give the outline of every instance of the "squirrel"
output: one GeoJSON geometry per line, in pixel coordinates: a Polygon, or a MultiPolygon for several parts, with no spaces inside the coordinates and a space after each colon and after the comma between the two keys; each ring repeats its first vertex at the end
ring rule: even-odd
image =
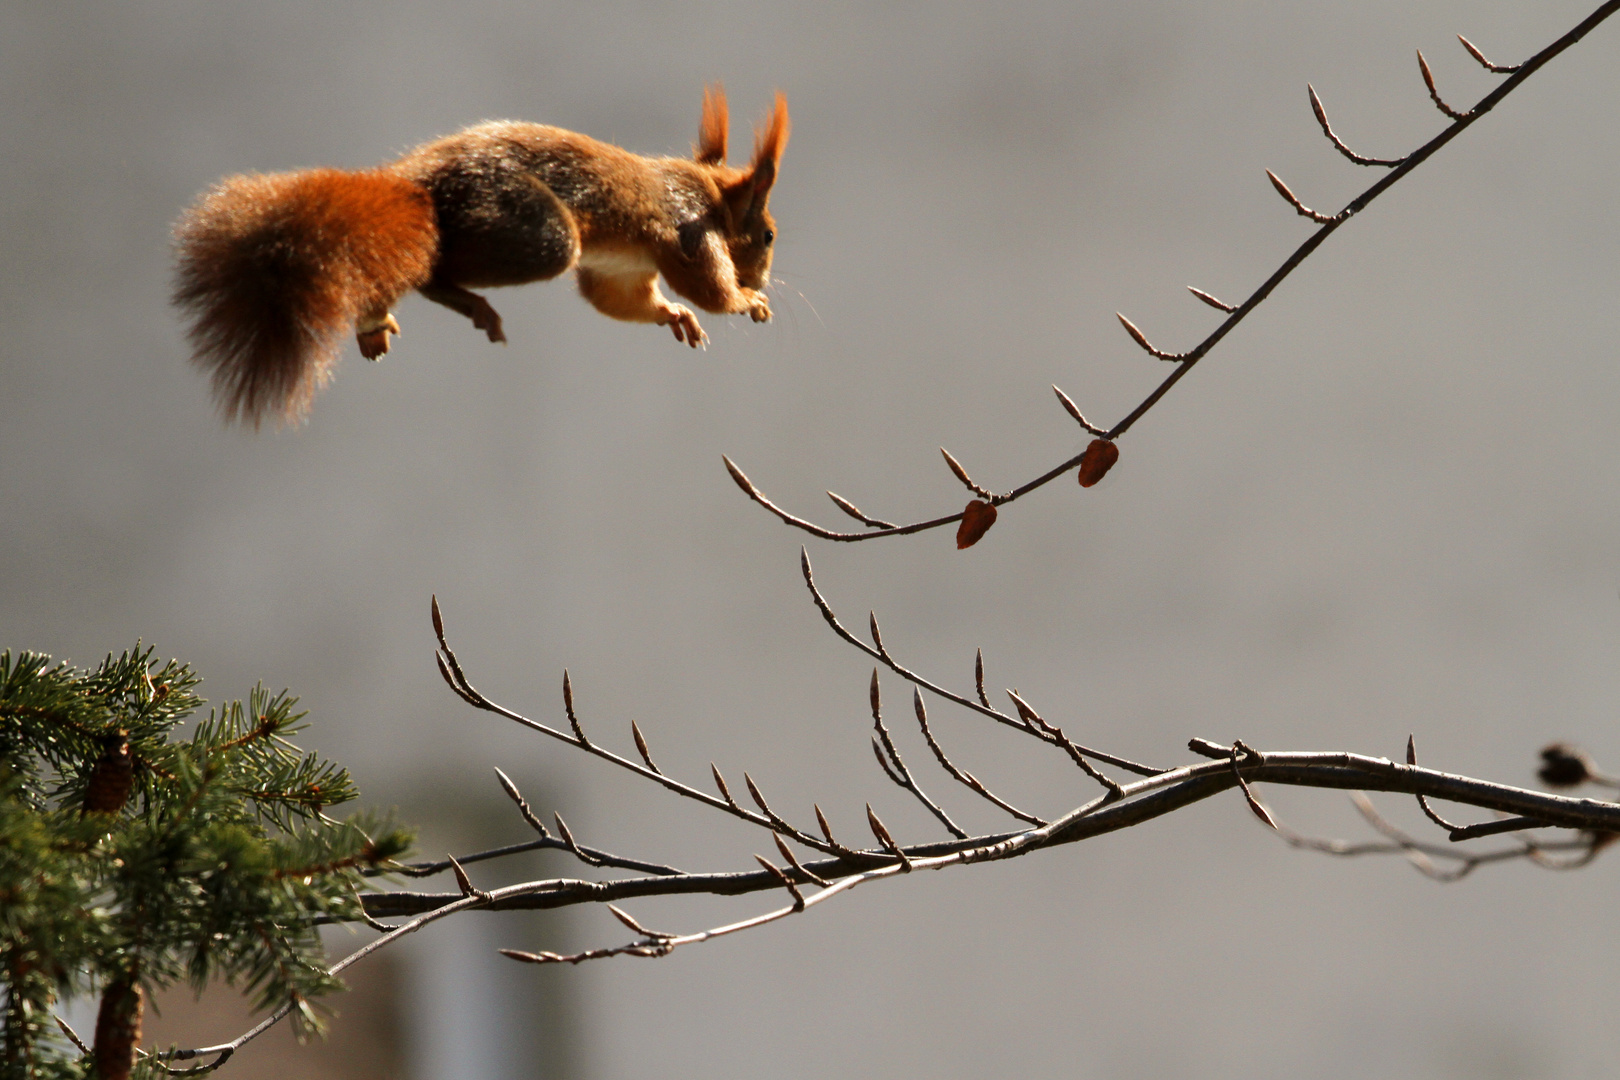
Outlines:
{"type": "Polygon", "coordinates": [[[702,309],[768,321],[772,313],[765,295],[776,227],[766,205],[790,131],[786,100],[778,91],[771,114],[756,132],[752,160],[746,169],[726,165],[729,118],[724,90],[715,84],[704,91],[699,138],[691,159],[640,155],[568,130],[528,122],[490,121],[420,146],[391,163],[365,172],[324,169],[227,177],[199,198],[174,226],[178,266],[173,301],[188,317],[195,362],[208,371],[226,419],[259,424],[267,414],[295,424],[331,376],[341,340],[352,331],[365,358],[381,358],[401,329],[390,310],[410,289],[465,316],[493,342],[505,342],[501,319],[486,299],[470,289],[543,281],[575,269],[579,290],[596,309],[614,318],[670,326],[676,339],[696,348],[708,339],[692,310],[663,296],[656,278],[702,309]]]}

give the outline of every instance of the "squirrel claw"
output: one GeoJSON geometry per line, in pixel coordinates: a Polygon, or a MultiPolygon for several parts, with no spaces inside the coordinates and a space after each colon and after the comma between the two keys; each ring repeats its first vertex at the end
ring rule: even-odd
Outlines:
{"type": "Polygon", "coordinates": [[[672,305],[663,313],[677,341],[686,343],[693,348],[697,348],[701,345],[706,347],[708,337],[691,310],[681,305],[672,305]]]}
{"type": "Polygon", "coordinates": [[[378,325],[357,333],[357,342],[362,356],[369,360],[376,360],[388,352],[390,347],[389,334],[400,335],[402,332],[396,319],[389,312],[378,325]]]}
{"type": "Polygon", "coordinates": [[[772,317],[772,313],[768,303],[762,298],[749,309],[750,316],[754,322],[769,322],[772,317]]]}

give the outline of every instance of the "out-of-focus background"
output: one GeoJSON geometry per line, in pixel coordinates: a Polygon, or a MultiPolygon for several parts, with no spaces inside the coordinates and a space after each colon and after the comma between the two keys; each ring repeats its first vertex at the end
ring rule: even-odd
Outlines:
{"type": "MultiPolygon", "coordinates": [[[[1501,63],[1526,57],[1577,23],[1593,2],[971,4],[282,3],[3,4],[0,28],[0,643],[89,664],[140,639],[198,666],[214,701],[290,686],[312,713],[307,742],[352,768],[366,797],[423,824],[429,853],[527,838],[493,783],[497,764],[587,843],[693,868],[745,868],[769,840],[457,702],[435,673],[427,602],[436,593],[474,683],[504,703],[557,723],[564,666],[593,736],[626,749],[635,718],[663,769],[703,785],[712,759],[736,782],[747,769],[783,814],[808,822],[812,799],[854,841],[868,801],[908,841],[939,832],[870,759],[866,660],[829,634],[797,574],[801,540],[742,496],[721,468],[723,452],[787,507],[838,523],[825,488],[900,520],[957,510],[967,496],[938,459],[942,443],[987,487],[1009,489],[1077,451],[1084,439],[1050,395],[1055,381],[1100,423],[1118,419],[1166,372],[1120,332],[1119,309],[1166,349],[1188,348],[1219,318],[1182,287],[1240,300],[1309,233],[1263,176],[1273,168],[1312,206],[1334,210],[1374,178],[1333,153],[1309,114],[1307,80],[1360,152],[1394,157],[1441,129],[1413,62],[1421,46],[1449,100],[1466,107],[1496,84],[1456,44],[1461,31],[1501,63]],[[772,205],[781,225],[772,324],[708,316],[709,350],[691,354],[664,330],[606,320],[561,281],[493,294],[512,343],[493,348],[460,317],[413,296],[397,312],[406,332],[380,365],[350,354],[300,431],[223,429],[170,308],[169,223],[197,193],[228,172],[371,164],[486,117],[550,121],[648,153],[687,153],[708,80],[727,84],[739,148],[779,87],[795,124],[772,205]]],[[[1620,24],[1604,26],[1342,230],[1125,439],[1116,471],[1088,492],[1068,478],[1014,505],[976,549],[958,553],[947,531],[848,547],[808,541],[822,588],[856,626],[875,607],[894,653],[964,691],[981,645],[993,687],[1014,686],[1076,738],[1155,764],[1184,762],[1188,736],[1395,756],[1413,732],[1426,765],[1530,785],[1537,748],[1556,736],[1620,760],[1620,303],[1620,24]]],[[[1613,858],[1567,876],[1513,864],[1441,888],[1397,860],[1338,861],[1285,848],[1232,795],[1127,833],[1025,859],[869,887],[789,922],[650,962],[624,959],[553,972],[510,965],[492,951],[618,944],[627,932],[602,910],[549,919],[479,916],[432,928],[394,961],[374,1025],[393,1055],[359,1054],[353,1077],[718,1076],[1588,1077],[1610,1074],[1617,1056],[1613,858]]],[[[1014,802],[1055,815],[1094,790],[1053,755],[936,704],[934,725],[964,763],[1014,802]]],[[[1284,821],[1315,835],[1368,835],[1342,795],[1265,791],[1284,821]]],[[[712,926],[777,902],[761,897],[629,904],[660,929],[712,926]]],[[[970,828],[1005,827],[988,806],[949,790],[908,728],[901,750],[970,828]]],[[[527,877],[582,872],[565,860],[534,858],[500,872],[527,877]]],[[[207,1042],[235,1034],[228,1025],[163,1037],[207,1042]]],[[[1415,807],[1383,797],[1388,814],[1419,828],[1415,807]]],[[[900,728],[908,694],[885,680],[900,728]]]]}

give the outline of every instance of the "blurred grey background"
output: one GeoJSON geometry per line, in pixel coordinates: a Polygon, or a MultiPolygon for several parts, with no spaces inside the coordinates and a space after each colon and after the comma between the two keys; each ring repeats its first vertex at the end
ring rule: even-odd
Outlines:
{"type": "MultiPolygon", "coordinates": [[[[589,843],[698,869],[745,867],[770,841],[458,703],[434,671],[427,599],[436,592],[474,683],[501,701],[555,724],[566,665],[589,730],[627,751],[634,717],[665,770],[703,784],[712,759],[736,782],[747,769],[784,814],[808,822],[812,798],[854,839],[867,799],[908,840],[939,830],[877,773],[867,742],[867,661],[829,634],[797,576],[800,537],[747,501],[722,471],[723,452],[787,507],[838,523],[825,488],[898,520],[952,511],[966,499],[935,449],[947,445],[982,484],[1010,489],[1084,444],[1047,387],[1058,382],[1094,420],[1113,422],[1166,373],[1119,330],[1120,309],[1166,349],[1188,348],[1219,318],[1182,287],[1240,300],[1308,234],[1262,173],[1273,168],[1312,206],[1334,210],[1374,178],[1334,154],[1310,117],[1307,80],[1361,153],[1398,156],[1441,129],[1412,61],[1421,46],[1451,102],[1467,106],[1495,84],[1455,43],[1459,31],[1504,63],[1529,55],[1580,21],[1594,1],[1386,3],[618,4],[12,3],[0,8],[0,644],[89,663],[140,638],[199,667],[214,701],[289,686],[313,714],[306,742],[350,766],[367,796],[429,825],[428,848],[526,838],[492,782],[498,764],[589,843]],[[772,324],[706,317],[711,348],[692,355],[664,330],[608,321],[560,282],[495,293],[512,344],[493,348],[457,316],[413,296],[397,312],[406,332],[381,365],[350,354],[300,431],[222,429],[169,306],[168,224],[197,193],[228,172],[374,164],[476,120],[509,116],[560,124],[648,153],[687,153],[706,80],[731,92],[735,147],[781,87],[795,123],[773,205],[781,226],[772,324]]],[[[979,547],[958,553],[946,532],[847,547],[808,542],[825,593],[855,625],[874,607],[898,656],[961,690],[982,645],[993,686],[1015,686],[1076,738],[1156,764],[1184,762],[1188,736],[1395,756],[1413,732],[1426,765],[1530,785],[1536,749],[1555,736],[1620,761],[1620,366],[1620,22],[1607,24],[1342,230],[1123,441],[1120,465],[1089,492],[1066,479],[1011,507],[979,547]]],[[[1021,860],[868,887],[796,920],[650,962],[623,959],[554,973],[568,1005],[527,1004],[498,963],[442,958],[621,942],[625,930],[600,910],[544,924],[491,917],[422,947],[415,994],[504,1003],[507,1029],[555,1027],[572,1076],[629,1076],[1578,1077],[1611,1075],[1618,1056],[1614,858],[1568,876],[1508,865],[1441,888],[1396,860],[1345,862],[1286,849],[1232,796],[1127,833],[1021,860]]],[[[1093,792],[1071,767],[939,706],[935,726],[968,766],[1013,800],[1055,815],[1093,792]]],[[[1286,823],[1319,835],[1368,835],[1341,794],[1265,791],[1286,823]]],[[[722,923],[775,899],[629,904],[644,922],[678,931],[722,923]]],[[[417,1021],[416,1076],[448,1076],[442,1030],[417,1021]]],[[[1004,821],[922,773],[971,828],[1004,821]]],[[[519,1075],[513,1052],[459,1075],[519,1075]]],[[[538,877],[579,868],[537,858],[508,871],[538,877]]],[[[1380,798],[1388,814],[1418,827],[1404,799],[1380,798]]],[[[901,746],[920,771],[927,753],[906,729],[901,746]]]]}

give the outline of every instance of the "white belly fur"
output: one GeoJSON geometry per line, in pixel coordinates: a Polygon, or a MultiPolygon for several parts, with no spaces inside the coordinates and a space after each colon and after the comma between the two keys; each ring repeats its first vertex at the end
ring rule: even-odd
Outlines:
{"type": "Polygon", "coordinates": [[[640,250],[621,248],[595,249],[586,248],[580,256],[576,267],[607,276],[654,273],[658,269],[650,254],[640,250]]]}

